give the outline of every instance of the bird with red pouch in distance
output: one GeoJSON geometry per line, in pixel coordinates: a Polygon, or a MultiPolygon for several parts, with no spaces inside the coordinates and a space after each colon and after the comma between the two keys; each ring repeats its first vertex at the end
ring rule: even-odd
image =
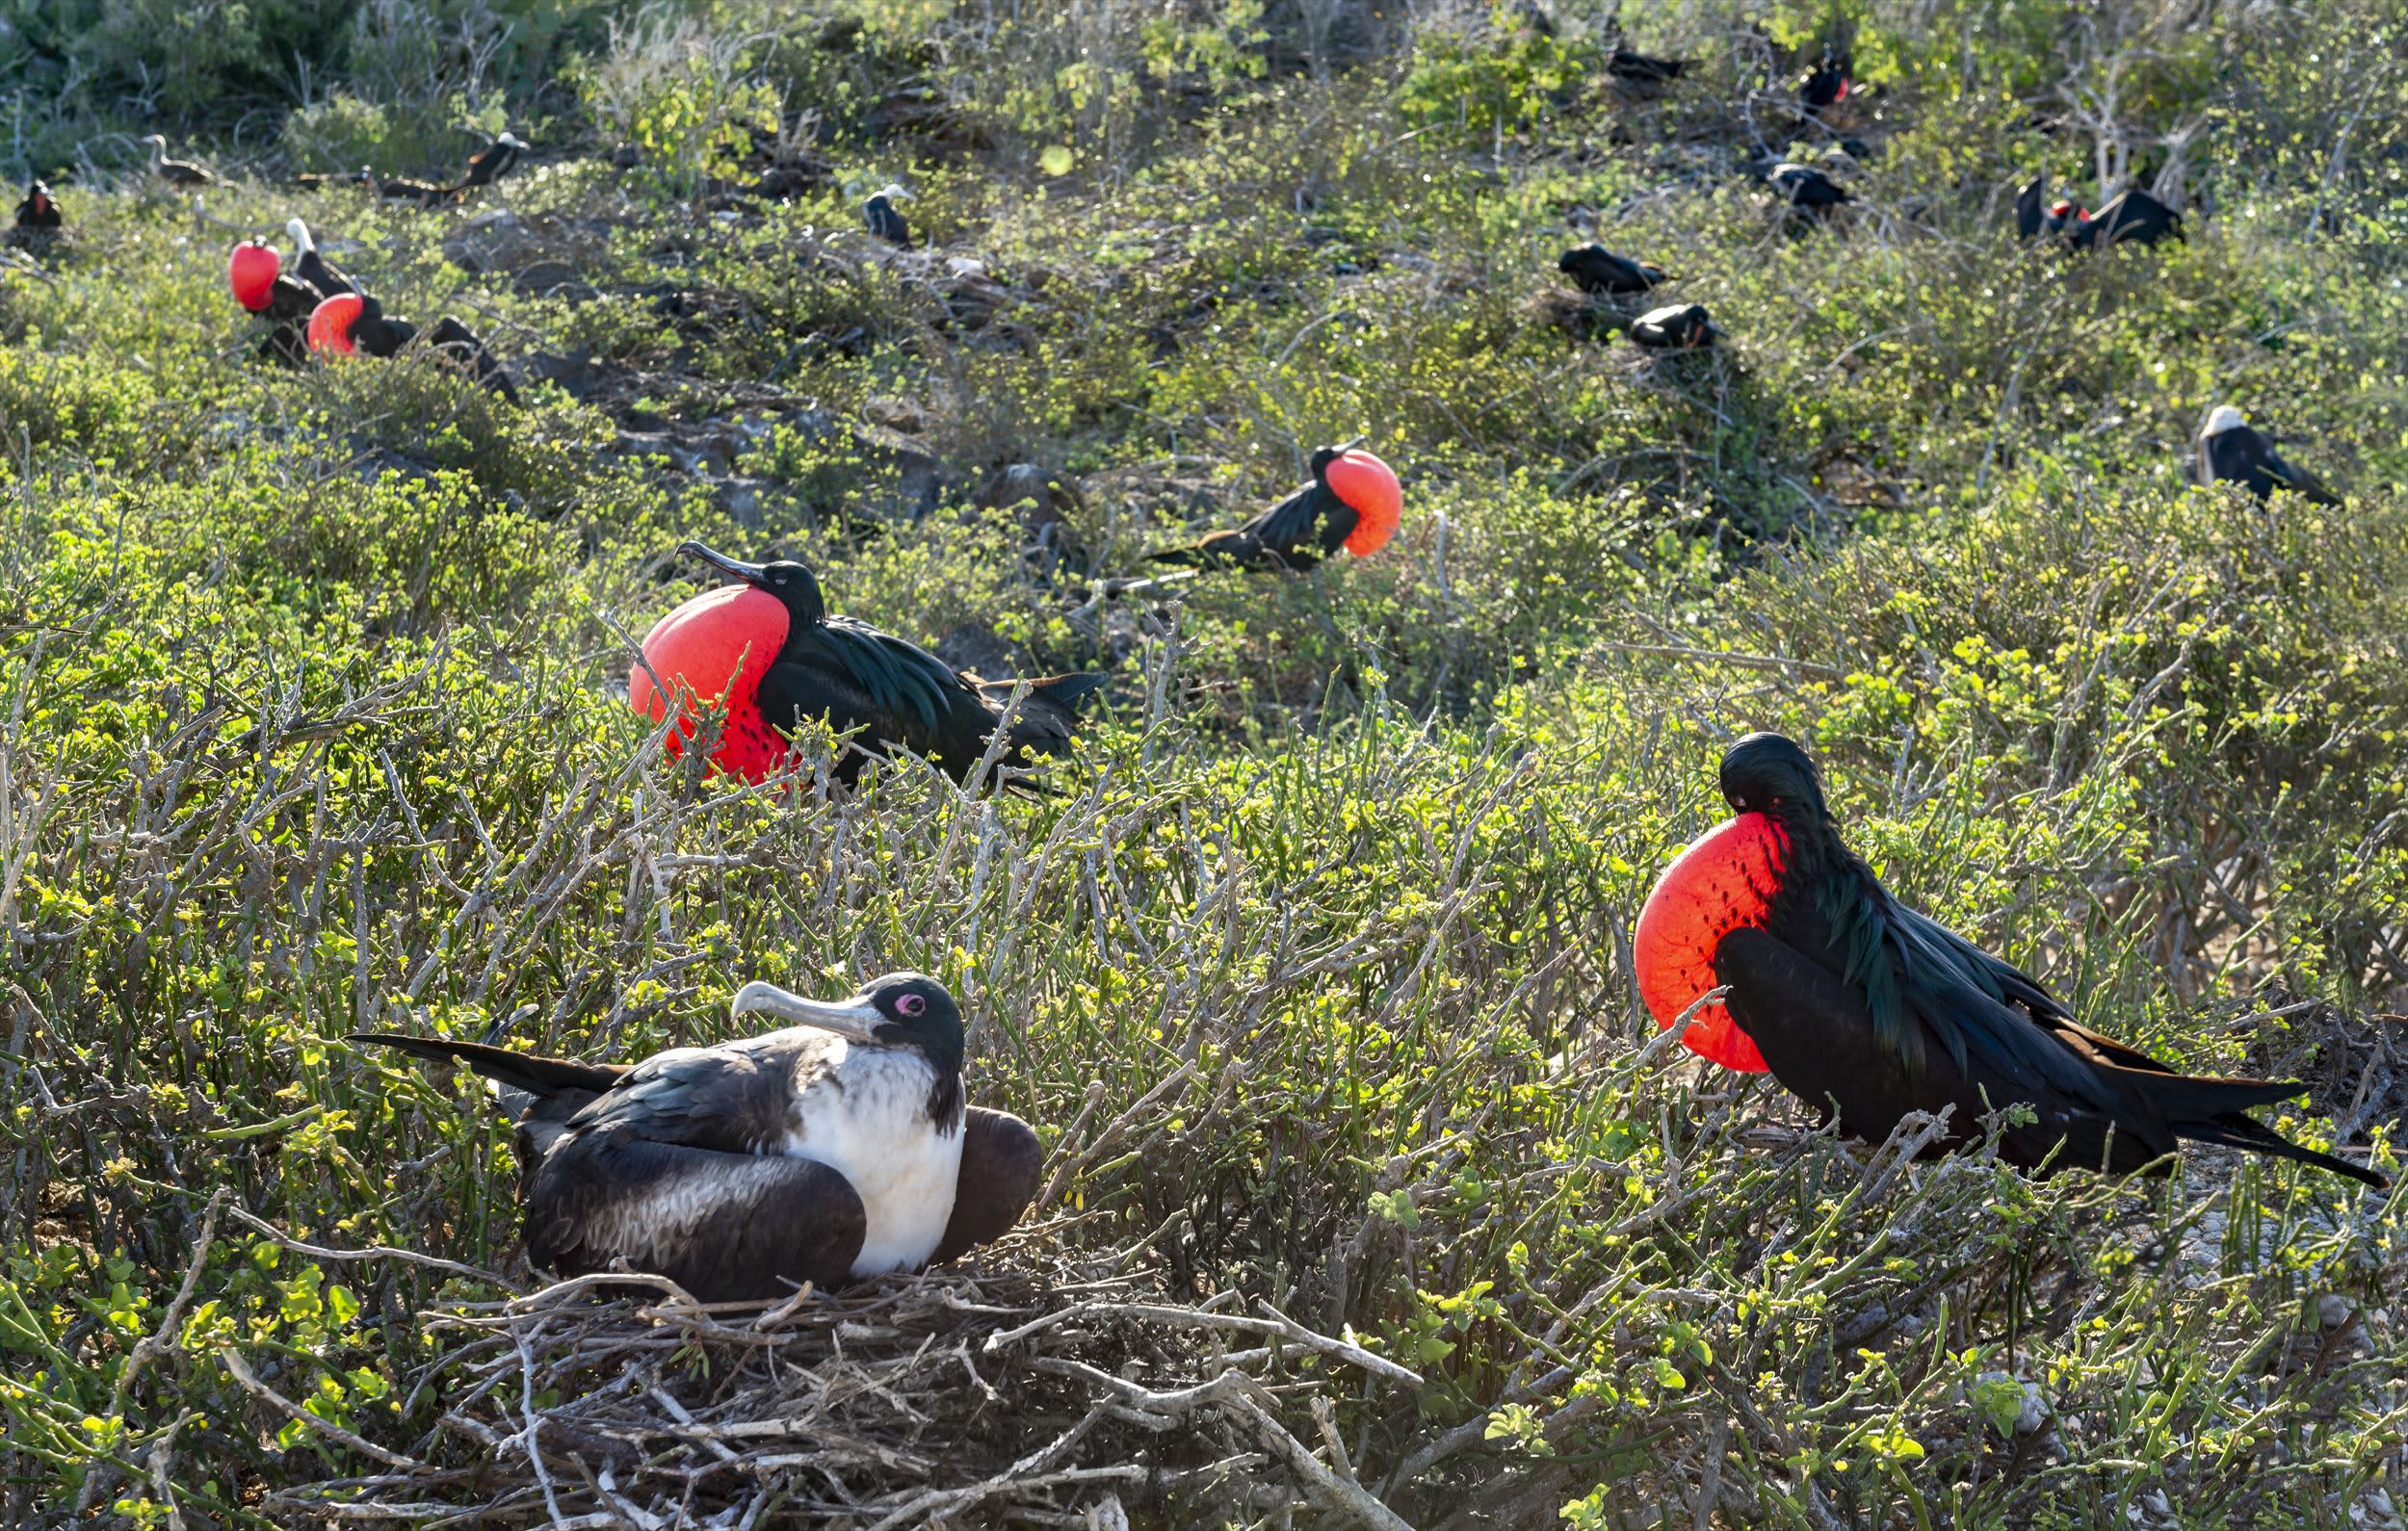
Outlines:
{"type": "Polygon", "coordinates": [[[1762,732],[1732,743],[1720,762],[1720,790],[1736,817],[1701,837],[1667,868],[1648,898],[1634,935],[1634,962],[1641,996],[1661,1025],[1671,1025],[1719,985],[1727,996],[1697,1010],[1682,1039],[1694,1051],[1735,1070],[1766,1072],[1853,1138],[1883,1141],[1910,1112],[1950,1113],[1938,1153],[1981,1141],[1984,1114],[2019,1106],[2002,1125],[1999,1153],[2007,1163],[2030,1169],[2162,1170],[2181,1141],[2220,1145],[2309,1164],[2381,1190],[2389,1181],[2374,1170],[2290,1141],[2245,1112],[2306,1094],[2299,1082],[2189,1076],[2081,1025],[2034,978],[1896,899],[1844,842],[1813,762],[1793,740],[1762,732]]]}
{"type": "Polygon", "coordinates": [[[1355,558],[1368,558],[1386,545],[1401,521],[1401,488],[1396,474],[1382,459],[1359,447],[1323,447],[1311,454],[1311,481],[1241,526],[1209,533],[1195,543],[1151,554],[1150,560],[1197,567],[1235,567],[1267,572],[1299,572],[1342,552],[1355,558]]]}
{"type": "Polygon", "coordinates": [[[1081,701],[1108,684],[1102,671],[993,683],[961,673],[924,648],[852,617],[829,612],[815,571],[792,558],[746,563],[691,540],[677,549],[736,582],[681,605],[658,621],[641,644],[642,661],[630,677],[629,705],[657,723],[667,715],[673,696],[681,715],[668,736],[671,752],[679,752],[702,731],[702,714],[722,705],[725,713],[711,764],[725,772],[758,782],[787,767],[793,757],[792,736],[810,719],[854,738],[831,768],[835,778],[850,785],[872,758],[907,754],[929,758],[955,779],[967,781],[985,760],[999,731],[1005,738],[1001,763],[1011,779],[1068,747],[1081,701]]]}

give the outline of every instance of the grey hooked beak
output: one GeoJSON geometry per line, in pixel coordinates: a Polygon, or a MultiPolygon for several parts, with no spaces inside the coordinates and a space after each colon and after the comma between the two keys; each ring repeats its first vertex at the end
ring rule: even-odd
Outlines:
{"type": "Polygon", "coordinates": [[[743,985],[730,1003],[731,1018],[756,1012],[772,1015],[791,1025],[813,1026],[863,1043],[876,1043],[875,1029],[886,1020],[874,1004],[861,995],[834,1003],[809,999],[766,981],[754,980],[743,985]]]}
{"type": "Polygon", "coordinates": [[[679,556],[690,557],[709,564],[733,578],[757,586],[766,585],[766,569],[760,564],[744,562],[721,554],[697,541],[680,542],[676,552],[679,556]]]}

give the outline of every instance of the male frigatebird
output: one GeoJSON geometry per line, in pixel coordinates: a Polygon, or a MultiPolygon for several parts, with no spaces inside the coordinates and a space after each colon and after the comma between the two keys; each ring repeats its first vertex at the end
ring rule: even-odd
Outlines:
{"type": "Polygon", "coordinates": [[[2338,506],[2343,502],[2316,475],[2294,466],[2278,454],[2267,436],[2248,426],[2238,408],[2222,403],[2211,411],[2196,446],[2196,475],[2203,485],[2228,480],[2242,483],[2260,500],[2267,499],[2276,488],[2287,489],[2321,506],[2338,506]]]}
{"type": "Polygon", "coordinates": [[[2218,1144],[2310,1163],[2382,1189],[2388,1181],[2370,1170],[2289,1142],[2243,1112],[2306,1093],[2301,1083],[2184,1076],[2135,1050],[2081,1026],[2033,978],[1894,899],[1842,841],[1812,761],[1791,739],[1760,732],[1732,744],[1720,762],[1720,790],[1736,816],[1692,844],[1663,872],[1640,916],[1633,946],[1638,987],[1660,1025],[1668,1025],[1719,983],[1730,993],[1694,1018],[1683,1040],[1705,1056],[1739,1070],[1765,1071],[1851,1135],[1879,1142],[1908,1114],[1951,1108],[1946,1147],[1979,1141],[1982,1114],[2024,1104],[2034,1120],[2003,1129],[2001,1156],[2018,1166],[2138,1171],[2173,1152],[2179,1139],[2218,1144]]]}
{"type": "Polygon", "coordinates": [[[1796,92],[1801,107],[1807,116],[1815,117],[1846,97],[1854,83],[1848,78],[1853,59],[1839,55],[1826,45],[1818,65],[1801,75],[1796,84],[1796,92]]]}
{"type": "MultiPolygon", "coordinates": [[[[414,346],[426,350],[514,405],[521,402],[508,372],[475,333],[449,314],[425,330],[410,321],[386,314],[380,299],[353,285],[324,299],[308,316],[306,334],[309,350],[329,354],[362,354],[388,359],[414,346]]],[[[307,270],[303,263],[297,262],[297,271],[307,270]]]]}
{"type": "Polygon", "coordinates": [[[908,193],[899,184],[891,183],[869,198],[862,211],[868,231],[877,239],[906,249],[912,246],[908,223],[895,204],[908,198],[908,193]]]}
{"type": "Polygon", "coordinates": [[[2134,187],[2115,195],[2094,214],[2081,215],[2072,226],[2068,236],[2075,248],[2087,249],[2103,245],[2133,243],[2151,247],[2169,237],[2181,242],[2186,240],[2181,214],[2147,192],[2134,187]]]}
{"type": "Polygon", "coordinates": [[[1703,304],[1691,303],[1660,307],[1641,315],[1631,324],[1629,334],[1633,343],[1642,349],[1653,350],[1680,350],[1708,348],[1721,332],[1712,323],[1703,304]]]}
{"type": "MultiPolygon", "coordinates": [[[[1004,765],[1022,769],[1067,747],[1081,700],[1108,684],[1102,671],[1018,681],[986,682],[962,674],[923,648],[854,618],[828,612],[815,573],[798,561],[743,562],[690,540],[677,549],[739,582],[687,603],[661,618],[642,642],[643,662],[630,676],[629,701],[634,709],[658,722],[670,705],[661,688],[680,695],[681,718],[669,740],[676,751],[699,730],[697,713],[724,699],[727,715],[713,764],[728,773],[762,781],[787,765],[791,734],[806,720],[823,718],[873,755],[930,755],[947,773],[965,781],[981,763],[999,728],[1007,738],[1004,765]],[[1030,689],[1016,712],[1008,712],[1014,688],[1024,683],[1030,689]]],[[[851,783],[866,763],[861,753],[848,749],[832,768],[837,779],[851,783]]]]}
{"type": "Polygon", "coordinates": [[[542,1057],[474,1043],[385,1033],[357,1033],[351,1040],[464,1065],[492,1080],[518,1128],[524,1241],[532,1263],[569,1276],[625,1268],[666,1276],[704,1302],[772,1299],[807,1281],[824,1288],[952,1259],[1008,1231],[1035,1194],[1042,1155],[1034,1131],[1012,1114],[964,1105],[964,1029],[954,996],[935,978],[902,972],[878,978],[843,1002],[813,1001],[763,981],[745,984],[730,1005],[734,1018],[762,1013],[790,1024],[785,1029],[707,1047],[669,1049],[630,1067],[542,1057]]]}
{"type": "Polygon", "coordinates": [[[1694,61],[1653,57],[1628,48],[1617,41],[1607,61],[1608,72],[1615,78],[1641,84],[1661,84],[1675,81],[1695,65],[1694,61]]]}
{"type": "Polygon", "coordinates": [[[38,179],[29,182],[23,198],[15,207],[13,228],[35,234],[47,234],[63,228],[63,216],[54,195],[45,182],[38,179]]]}
{"type": "Polygon", "coordinates": [[[151,134],[141,140],[151,148],[148,168],[151,174],[174,187],[185,188],[221,184],[222,179],[207,168],[195,163],[168,158],[166,150],[166,141],[163,135],[151,134]]]}
{"type": "Polygon", "coordinates": [[[455,190],[463,190],[490,185],[513,169],[519,156],[531,146],[505,130],[490,145],[468,158],[464,178],[455,190]]]}
{"type": "Polygon", "coordinates": [[[1196,543],[1149,555],[1151,560],[1201,567],[1235,567],[1275,572],[1306,570],[1342,550],[1354,558],[1370,557],[1391,540],[1401,516],[1401,490],[1397,476],[1382,459],[1361,449],[1322,447],[1309,459],[1313,480],[1238,528],[1212,532],[1196,543]]]}
{"type": "Polygon", "coordinates": [[[1595,295],[1616,296],[1643,293],[1671,278],[1661,269],[1608,250],[1600,245],[1591,244],[1565,251],[1559,258],[1557,270],[1570,276],[1583,291],[1595,295]]]}

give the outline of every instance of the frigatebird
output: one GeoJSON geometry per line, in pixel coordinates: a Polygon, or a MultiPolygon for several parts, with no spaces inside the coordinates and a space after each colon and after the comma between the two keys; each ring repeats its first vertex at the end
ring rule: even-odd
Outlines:
{"type": "Polygon", "coordinates": [[[2223,1145],[2304,1162],[2383,1189],[2381,1174],[2285,1140],[2244,1111],[2305,1094],[2303,1084],[2181,1075],[2142,1052],[2084,1027],[2032,977],[1894,898],[1842,840],[1814,764],[1796,742],[1764,732],[1734,742],[1720,761],[1720,790],[1736,817],[1698,840],[1666,869],[1648,898],[1634,937],[1635,966],[1642,995],[1661,1025],[1669,1025],[1719,983],[1730,992],[1692,1020],[1684,1042],[1726,1067],[1766,1072],[1853,1137],[1882,1141],[1907,1113],[1951,1110],[1942,1146],[1957,1148],[1981,1139],[1983,1113],[2026,1105],[2031,1120],[2003,1126],[2000,1155],[2015,1166],[2133,1172],[2162,1160],[2183,1140],[2223,1145]]]}
{"type": "Polygon", "coordinates": [[[1595,295],[1624,295],[1643,293],[1671,278],[1660,268],[1610,251],[1595,243],[1565,251],[1559,258],[1557,270],[1571,276],[1582,291],[1595,295]]]}
{"type": "Polygon", "coordinates": [[[513,169],[520,154],[531,146],[505,130],[490,145],[468,158],[464,178],[455,190],[463,190],[490,185],[513,169]]]}
{"type": "Polygon", "coordinates": [[[1678,79],[1694,65],[1695,61],[1654,57],[1632,50],[1617,41],[1608,59],[1607,67],[1610,74],[1623,80],[1645,84],[1668,83],[1678,79]]]}
{"type": "Polygon", "coordinates": [[[1152,554],[1150,560],[1200,567],[1236,567],[1269,572],[1304,571],[1342,550],[1355,558],[1370,557],[1390,541],[1401,517],[1401,489],[1394,471],[1374,454],[1361,449],[1322,447],[1310,457],[1311,481],[1239,527],[1213,532],[1195,543],[1152,554]]]}
{"type": "Polygon", "coordinates": [[[2179,242],[2186,241],[2181,214],[2144,190],[2131,188],[2112,198],[2094,214],[2081,215],[2071,227],[2070,242],[2080,250],[2130,242],[2151,247],[2169,237],[2179,242]]]}
{"type": "Polygon", "coordinates": [[[206,168],[196,163],[169,158],[166,151],[166,141],[163,135],[151,134],[141,140],[150,147],[148,168],[151,174],[174,187],[185,188],[222,184],[222,178],[206,168]]]}
{"type": "Polygon", "coordinates": [[[1808,117],[1816,117],[1847,96],[1853,83],[1848,77],[1853,59],[1836,54],[1826,45],[1818,65],[1799,77],[1795,88],[1800,106],[1808,117]]]}
{"type": "Polygon", "coordinates": [[[2316,476],[2289,462],[2276,452],[2270,439],[2246,424],[2241,412],[2231,404],[2218,404],[2210,414],[2196,445],[2196,476],[2203,486],[2228,480],[2242,483],[2257,499],[2265,500],[2278,487],[2300,495],[2316,505],[2338,506],[2343,502],[2316,476]]]}
{"type": "Polygon", "coordinates": [[[767,1014],[790,1025],[764,1035],[657,1053],[631,1067],[537,1056],[488,1045],[386,1033],[355,1033],[350,1040],[466,1066],[492,1081],[518,1129],[524,1242],[531,1262],[567,1277],[624,1268],[666,1276],[703,1302],[774,1299],[804,1281],[824,1288],[951,1259],[1009,1231],[1035,1194],[1042,1155],[1034,1131],[1016,1115],[964,1105],[961,1077],[966,1039],[956,1000],[937,979],[901,972],[877,978],[842,1002],[813,1001],[763,981],[747,982],[733,999],[731,1016],[767,1014]]]}
{"type": "Polygon", "coordinates": [[[321,300],[346,293],[364,295],[365,290],[352,278],[326,261],[304,221],[295,216],[287,221],[286,230],[297,246],[292,273],[303,284],[317,293],[321,300]]]}
{"type": "Polygon", "coordinates": [[[909,194],[898,183],[889,183],[885,188],[869,198],[863,209],[864,222],[872,236],[903,248],[911,248],[911,237],[908,224],[894,203],[908,199],[909,194]]]}
{"type": "Polygon", "coordinates": [[[415,201],[421,208],[432,209],[456,200],[461,194],[460,186],[444,186],[400,177],[382,177],[364,166],[360,178],[380,199],[415,201]]]}
{"type": "Polygon", "coordinates": [[[326,298],[309,316],[306,334],[311,350],[333,354],[362,354],[388,359],[414,346],[422,348],[514,405],[521,402],[509,373],[476,334],[448,314],[425,330],[410,321],[387,315],[378,298],[353,289],[326,298]]]}
{"type": "Polygon", "coordinates": [[[1660,307],[1641,315],[1632,323],[1629,333],[1633,344],[1649,350],[1680,350],[1708,348],[1721,332],[1712,323],[1704,305],[1691,303],[1660,307]]]}
{"type": "Polygon", "coordinates": [[[677,751],[699,731],[697,713],[724,700],[725,721],[712,764],[723,771],[758,782],[784,767],[790,753],[789,736],[807,720],[823,718],[838,734],[854,733],[860,751],[847,750],[831,768],[838,781],[852,783],[870,756],[930,755],[944,771],[964,781],[979,767],[999,729],[1008,741],[1003,764],[1019,770],[1067,747],[1081,700],[1107,685],[1106,673],[1083,672],[1019,681],[985,682],[956,671],[929,651],[855,618],[828,612],[815,573],[799,561],[744,562],[689,540],[676,552],[712,565],[738,583],[683,604],[657,622],[642,643],[643,662],[630,675],[629,705],[658,722],[670,705],[662,688],[677,695],[682,716],[669,740],[677,751]],[[1029,689],[1016,712],[1009,704],[1022,684],[1029,689]]]}
{"type": "Polygon", "coordinates": [[[1851,199],[1848,194],[1819,169],[1789,161],[1774,163],[1765,173],[1765,180],[1788,205],[1819,215],[1851,199]]]}
{"type": "Polygon", "coordinates": [[[54,195],[45,182],[36,179],[28,183],[25,195],[15,207],[13,228],[32,234],[48,234],[63,228],[63,216],[54,195]]]}

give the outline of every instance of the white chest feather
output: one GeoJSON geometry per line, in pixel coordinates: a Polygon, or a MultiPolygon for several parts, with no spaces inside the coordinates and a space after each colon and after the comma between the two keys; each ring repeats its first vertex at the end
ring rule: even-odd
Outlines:
{"type": "Polygon", "coordinates": [[[861,1277],[924,1267],[934,1253],[950,1221],[959,1172],[963,1132],[957,1120],[941,1132],[927,1113],[934,1071],[916,1050],[854,1047],[832,1037],[820,1072],[803,1085],[796,1103],[783,1154],[823,1163],[844,1175],[865,1204],[867,1232],[851,1274],[861,1277]]]}

